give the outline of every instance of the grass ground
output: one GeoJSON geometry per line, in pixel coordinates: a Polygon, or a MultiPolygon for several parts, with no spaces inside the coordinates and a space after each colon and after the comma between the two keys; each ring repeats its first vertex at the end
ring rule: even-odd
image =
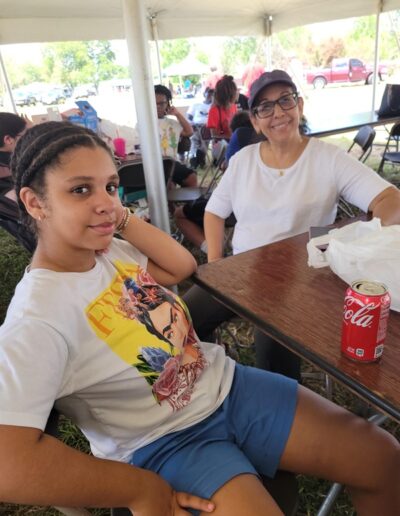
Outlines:
{"type": "MultiPolygon", "coordinates": [[[[29,260],[29,256],[22,249],[6,232],[0,229],[0,324],[3,320],[8,303],[15,286],[29,260]]],[[[228,345],[228,349],[242,362],[251,365],[255,359],[252,347],[253,337],[253,327],[245,321],[237,320],[222,330],[222,341],[228,345]],[[237,348],[233,345],[232,334],[238,337],[241,346],[237,348]]],[[[315,516],[329,488],[329,484],[314,478],[298,476],[300,499],[300,504],[298,516],[315,516]]],[[[0,504],[0,516],[44,516],[59,515],[60,513],[54,509],[50,508],[19,506],[11,504],[0,504]]],[[[60,438],[72,447],[88,452],[88,445],[85,438],[70,421],[63,419],[60,424],[60,438]]],[[[356,398],[338,385],[334,385],[334,402],[353,410],[356,398]]],[[[349,516],[355,513],[346,494],[342,494],[337,501],[331,516],[349,516]]],[[[323,383],[318,380],[307,379],[303,383],[323,395],[323,383]]],[[[377,147],[374,151],[367,163],[375,169],[379,165],[381,148],[377,147]]],[[[338,137],[328,139],[338,145],[347,149],[350,144],[350,138],[338,137]]],[[[400,426],[389,422],[385,427],[400,440],[400,426]]],[[[199,262],[204,262],[204,257],[197,249],[189,247],[199,262]]],[[[180,292],[184,292],[190,285],[190,279],[180,284],[180,292]]],[[[108,515],[110,511],[102,510],[91,511],[98,516],[108,515]]],[[[312,368],[307,363],[303,363],[303,372],[312,372],[312,368]]],[[[385,133],[378,134],[378,142],[385,139],[385,133]]],[[[389,169],[388,175],[395,173],[389,169]]]]}

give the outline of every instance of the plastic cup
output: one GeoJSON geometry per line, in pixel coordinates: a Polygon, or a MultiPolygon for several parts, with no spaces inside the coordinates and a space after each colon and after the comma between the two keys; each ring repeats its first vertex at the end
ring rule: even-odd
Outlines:
{"type": "Polygon", "coordinates": [[[116,155],[119,157],[125,157],[126,155],[126,142],[124,138],[122,138],[118,137],[118,138],[113,139],[114,150],[116,155]]]}

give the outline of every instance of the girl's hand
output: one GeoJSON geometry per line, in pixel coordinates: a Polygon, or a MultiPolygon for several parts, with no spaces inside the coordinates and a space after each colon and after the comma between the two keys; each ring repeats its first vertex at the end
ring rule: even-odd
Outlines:
{"type": "Polygon", "coordinates": [[[130,508],[134,516],[190,516],[190,513],[185,510],[185,508],[197,509],[204,512],[211,513],[215,507],[213,503],[208,500],[187,493],[179,492],[175,492],[167,482],[158,475],[148,470],[144,470],[146,477],[145,482],[141,491],[140,499],[130,508]]]}

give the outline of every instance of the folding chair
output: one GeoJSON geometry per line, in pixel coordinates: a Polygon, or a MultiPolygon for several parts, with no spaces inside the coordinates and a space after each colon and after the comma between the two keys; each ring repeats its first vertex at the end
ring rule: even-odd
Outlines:
{"type": "MultiPolygon", "coordinates": [[[[137,160],[124,163],[117,168],[120,181],[120,186],[121,190],[120,195],[124,203],[132,202],[146,197],[146,184],[143,164],[141,160],[137,160]]],[[[175,162],[172,158],[163,158],[164,174],[164,178],[166,186],[167,187],[174,168],[175,162]]]]}
{"type": "MultiPolygon", "coordinates": [[[[397,150],[393,152],[388,151],[391,145],[395,145],[398,150],[398,142],[400,138],[400,123],[393,125],[389,135],[383,152],[382,157],[380,164],[378,168],[378,173],[382,176],[384,166],[386,162],[390,163],[391,165],[396,166],[400,165],[400,152],[397,150]]],[[[391,181],[397,185],[400,181],[391,181]]]]}
{"type": "MultiPolygon", "coordinates": [[[[358,157],[358,160],[364,163],[367,160],[371,153],[374,140],[376,135],[376,132],[371,126],[367,125],[360,128],[354,138],[352,143],[346,152],[350,153],[355,145],[361,149],[361,152],[358,157]]],[[[354,218],[356,214],[352,206],[344,200],[345,199],[340,198],[338,204],[338,212],[350,218],[354,218]]]]}
{"type": "Polygon", "coordinates": [[[358,160],[362,162],[366,161],[371,153],[373,144],[376,134],[375,130],[371,126],[367,125],[360,128],[355,137],[347,152],[351,152],[352,148],[356,145],[361,148],[361,154],[358,156],[358,160]]]}

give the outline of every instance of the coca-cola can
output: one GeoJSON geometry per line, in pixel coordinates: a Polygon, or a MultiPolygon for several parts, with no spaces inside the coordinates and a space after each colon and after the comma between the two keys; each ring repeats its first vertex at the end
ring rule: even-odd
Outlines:
{"type": "Polygon", "coordinates": [[[383,352],[390,307],[390,297],[387,287],[383,284],[378,282],[365,280],[359,280],[352,283],[346,291],[344,304],[341,349],[342,353],[349,358],[357,361],[366,362],[373,362],[379,360],[383,352]]]}

